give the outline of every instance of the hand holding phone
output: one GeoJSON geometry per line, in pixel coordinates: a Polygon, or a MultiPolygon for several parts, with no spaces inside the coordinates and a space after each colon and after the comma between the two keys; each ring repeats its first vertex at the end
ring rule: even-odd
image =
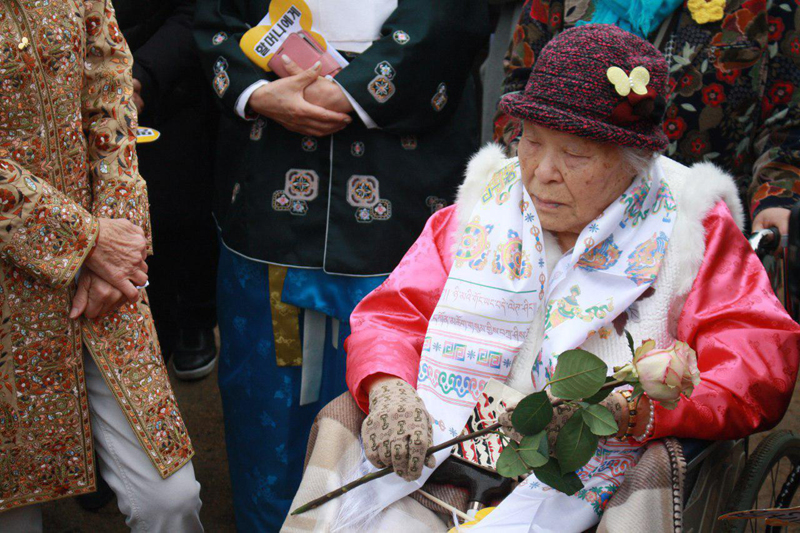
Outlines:
{"type": "Polygon", "coordinates": [[[338,63],[330,54],[323,50],[317,41],[306,31],[290,34],[268,63],[269,68],[280,77],[284,78],[292,75],[286,68],[286,63],[280,58],[284,55],[288,57],[303,70],[311,68],[315,63],[320,62],[320,76],[334,75],[340,71],[342,67],[338,63]]]}

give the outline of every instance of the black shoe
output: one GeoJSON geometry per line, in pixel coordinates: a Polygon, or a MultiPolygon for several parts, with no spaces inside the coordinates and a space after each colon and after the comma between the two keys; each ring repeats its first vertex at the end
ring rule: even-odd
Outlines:
{"type": "Polygon", "coordinates": [[[95,492],[80,495],[76,497],[78,504],[85,510],[94,512],[101,509],[113,499],[114,493],[110,487],[99,473],[99,471],[95,471],[97,477],[96,482],[97,488],[95,492]]]}
{"type": "Polygon", "coordinates": [[[176,376],[181,380],[190,381],[203,378],[212,372],[217,359],[217,349],[212,329],[189,328],[179,330],[172,358],[176,376]]]}

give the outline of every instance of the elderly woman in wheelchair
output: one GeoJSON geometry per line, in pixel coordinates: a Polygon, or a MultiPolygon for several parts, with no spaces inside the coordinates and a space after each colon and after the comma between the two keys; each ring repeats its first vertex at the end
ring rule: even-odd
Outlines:
{"type": "MultiPolygon", "coordinates": [[[[599,356],[611,368],[631,361],[625,328],[638,346],[649,339],[660,349],[682,340],[697,352],[701,383],[671,411],[643,396],[632,401],[624,389],[613,392],[605,401],[619,425],[618,436],[600,440],[597,458],[579,473],[586,489],[568,497],[529,475],[474,529],[512,531],[582,531],[597,524],[604,507],[650,440],[671,437],[717,440],[740,438],[773,426],[782,418],[795,384],[800,346],[800,330],[774,296],[762,266],[743,235],[743,211],[732,179],[709,163],[688,168],[659,155],[667,143],[661,127],[668,88],[666,62],[659,52],[644,40],[609,25],[585,25],[561,33],[542,52],[524,92],[505,96],[500,106],[525,123],[516,159],[506,159],[498,147],[487,146],[472,159],[455,205],[437,212],[387,281],[362,301],[351,317],[347,379],[352,398],[366,415],[358,438],[352,422],[321,423],[312,437],[308,466],[294,508],[374,467],[392,466],[397,475],[389,475],[308,514],[287,519],[285,530],[323,530],[360,524],[373,531],[445,531],[445,520],[410,497],[448,456],[448,449],[426,458],[426,449],[460,433],[475,403],[475,394],[492,378],[526,395],[542,388],[551,376],[557,354],[579,346],[599,356]]],[[[547,431],[557,432],[564,417],[557,413],[547,431]]]]}

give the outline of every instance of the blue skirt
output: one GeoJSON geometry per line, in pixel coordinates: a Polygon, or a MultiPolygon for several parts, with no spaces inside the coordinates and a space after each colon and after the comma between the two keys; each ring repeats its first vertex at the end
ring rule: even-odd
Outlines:
{"type": "MultiPolygon", "coordinates": [[[[346,359],[343,344],[349,333],[349,315],[358,302],[383,281],[385,277],[355,278],[328,275],[320,271],[289,269],[284,285],[282,300],[303,309],[312,309],[327,314],[323,362],[323,377],[318,401],[301,407],[299,403],[302,367],[277,366],[268,289],[268,265],[246,259],[221,246],[218,276],[218,317],[221,343],[219,366],[219,384],[224,414],[226,441],[237,529],[243,532],[268,532],[280,529],[301,479],[310,426],[321,408],[346,390],[345,375],[346,359]],[[341,320],[337,338],[332,338],[333,318],[341,320]]],[[[300,312],[301,332],[304,313],[300,312]]]]}

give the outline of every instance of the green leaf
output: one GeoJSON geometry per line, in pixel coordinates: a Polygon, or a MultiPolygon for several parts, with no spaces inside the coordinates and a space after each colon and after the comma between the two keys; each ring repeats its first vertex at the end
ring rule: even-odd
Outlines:
{"type": "Polygon", "coordinates": [[[696,112],[697,110],[693,105],[688,103],[683,103],[685,104],[681,104],[681,108],[682,108],[687,111],[692,112],[696,112]]]}
{"type": "Polygon", "coordinates": [[[566,423],[560,431],[558,435],[555,447],[556,456],[559,460],[562,473],[573,472],[584,466],[593,456],[597,448],[599,439],[597,435],[593,434],[583,419],[580,413],[575,413],[566,423]]]}
{"type": "Polygon", "coordinates": [[[570,400],[590,397],[596,393],[605,382],[608,367],[600,358],[584,350],[577,349],[564,352],[558,358],[556,367],[553,377],[550,381],[552,394],[559,398],[570,400]]]}
{"type": "Polygon", "coordinates": [[[607,408],[601,405],[591,405],[580,411],[584,422],[593,434],[599,436],[606,436],[613,435],[619,432],[619,428],[613,415],[607,408]]]}
{"type": "Polygon", "coordinates": [[[573,471],[562,475],[562,470],[557,459],[551,458],[544,466],[532,469],[534,474],[538,480],[559,491],[568,495],[573,495],[584,487],[579,477],[573,471]]]}
{"type": "MultiPolygon", "coordinates": [[[[598,404],[604,400],[613,392],[613,388],[609,388],[605,389],[600,389],[597,393],[593,395],[588,398],[584,398],[583,401],[588,404],[598,404]]],[[[607,376],[605,383],[608,383],[615,380],[614,376],[607,376]]]]}
{"type": "Polygon", "coordinates": [[[632,336],[629,331],[625,330],[625,334],[628,342],[632,357],[635,357],[635,345],[634,340],[632,336]]]}
{"type": "Polygon", "coordinates": [[[543,430],[552,419],[553,413],[553,409],[549,399],[545,391],[541,391],[527,396],[521,400],[514,410],[511,418],[512,424],[517,431],[524,435],[535,435],[543,430]]]}
{"type": "Polygon", "coordinates": [[[518,451],[518,443],[511,441],[504,448],[497,462],[497,472],[502,476],[508,478],[516,478],[528,472],[529,468],[522,459],[518,451]]]}
{"type": "Polygon", "coordinates": [[[549,453],[547,435],[546,431],[542,431],[535,435],[524,437],[519,444],[518,451],[523,461],[530,467],[540,467],[549,461],[549,453]]]}

